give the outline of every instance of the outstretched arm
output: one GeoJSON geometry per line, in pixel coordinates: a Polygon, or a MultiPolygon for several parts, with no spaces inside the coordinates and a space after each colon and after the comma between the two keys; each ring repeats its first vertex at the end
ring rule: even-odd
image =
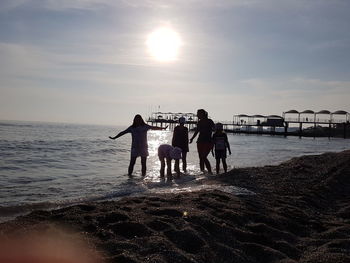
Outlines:
{"type": "Polygon", "coordinates": [[[185,130],[185,144],[188,145],[189,141],[189,135],[187,127],[185,130]]]}
{"type": "Polygon", "coordinates": [[[172,140],[172,144],[170,145],[174,146],[176,133],[176,128],[175,128],[173,133],[172,140]]]}
{"type": "Polygon", "coordinates": [[[164,127],[150,126],[150,129],[153,130],[164,130],[168,128],[168,126],[167,126],[163,128],[164,127]]]}
{"type": "Polygon", "coordinates": [[[226,146],[228,150],[230,155],[231,155],[231,151],[229,142],[228,141],[227,135],[226,134],[225,140],[226,146]]]}
{"type": "Polygon", "coordinates": [[[119,133],[115,136],[113,137],[109,136],[109,138],[114,140],[124,135],[129,132],[129,129],[127,129],[119,133]]]}
{"type": "Polygon", "coordinates": [[[194,138],[197,136],[198,132],[198,130],[196,130],[189,142],[190,143],[192,143],[194,138]]]}

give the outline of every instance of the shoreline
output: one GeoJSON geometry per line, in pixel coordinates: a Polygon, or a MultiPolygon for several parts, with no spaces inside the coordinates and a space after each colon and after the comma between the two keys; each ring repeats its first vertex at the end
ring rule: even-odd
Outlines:
{"type": "Polygon", "coordinates": [[[84,233],[93,239],[98,249],[106,255],[108,262],[279,262],[350,262],[350,199],[348,194],[350,190],[350,150],[337,153],[327,153],[319,155],[310,155],[294,158],[279,165],[247,168],[237,168],[225,174],[205,179],[207,184],[218,184],[244,188],[255,193],[251,195],[236,195],[218,190],[202,190],[197,192],[168,194],[150,194],[132,197],[126,197],[116,201],[91,202],[50,211],[35,211],[30,214],[0,224],[0,232],[4,234],[34,228],[38,225],[47,224],[73,227],[78,233],[84,233]]]}

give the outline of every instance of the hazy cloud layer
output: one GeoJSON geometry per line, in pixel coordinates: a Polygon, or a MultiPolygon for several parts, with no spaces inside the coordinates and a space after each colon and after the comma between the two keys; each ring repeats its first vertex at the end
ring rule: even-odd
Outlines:
{"type": "Polygon", "coordinates": [[[198,108],[206,108],[216,120],[231,120],[233,114],[244,113],[280,114],[287,109],[343,109],[349,111],[350,92],[350,33],[348,29],[350,1],[309,1],[305,0],[283,1],[266,0],[206,1],[192,0],[162,1],[150,0],[146,1],[70,0],[2,0],[0,4],[0,119],[41,120],[117,124],[129,123],[135,113],[146,115],[153,109],[168,111],[194,111],[198,108]],[[177,61],[173,63],[161,63],[153,60],[147,51],[145,43],[149,33],[156,28],[165,25],[171,27],[178,32],[184,42],[177,61]]]}

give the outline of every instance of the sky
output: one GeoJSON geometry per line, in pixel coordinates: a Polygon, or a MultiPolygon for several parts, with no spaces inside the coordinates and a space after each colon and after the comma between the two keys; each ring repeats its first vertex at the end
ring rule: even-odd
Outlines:
{"type": "Polygon", "coordinates": [[[231,120],[234,114],[279,114],[290,109],[318,111],[324,109],[350,111],[350,0],[237,0],[223,1],[201,0],[177,0],[171,1],[147,0],[0,0],[0,120],[50,121],[58,122],[124,125],[131,123],[134,115],[139,113],[146,118],[152,111],[193,112],[200,108],[206,109],[214,120],[220,121],[231,120]],[[147,37],[159,27],[172,28],[181,39],[178,56],[174,61],[159,61],[152,56],[147,48],[147,37]]]}

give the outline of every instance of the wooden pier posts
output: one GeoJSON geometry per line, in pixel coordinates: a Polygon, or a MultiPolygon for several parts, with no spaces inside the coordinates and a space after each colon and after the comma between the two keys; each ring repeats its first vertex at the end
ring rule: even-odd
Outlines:
{"type": "Polygon", "coordinates": [[[284,137],[287,137],[288,130],[288,126],[289,126],[287,122],[286,122],[284,126],[284,137]]]}
{"type": "Polygon", "coordinates": [[[316,134],[316,122],[314,122],[313,135],[315,136],[313,136],[315,140],[316,134]]]}
{"type": "Polygon", "coordinates": [[[299,124],[299,138],[303,137],[302,136],[302,127],[303,123],[301,121],[299,124]]]}

